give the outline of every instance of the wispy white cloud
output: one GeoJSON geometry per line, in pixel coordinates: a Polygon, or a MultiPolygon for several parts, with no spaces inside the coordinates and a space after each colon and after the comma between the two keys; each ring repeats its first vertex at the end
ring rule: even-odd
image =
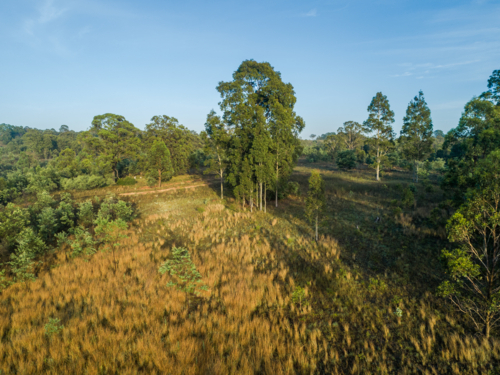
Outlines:
{"type": "Polygon", "coordinates": [[[63,14],[67,12],[68,8],[66,7],[60,7],[56,5],[54,0],[44,0],[37,8],[37,13],[35,16],[25,19],[23,25],[23,29],[27,34],[32,35],[36,32],[38,27],[52,22],[63,16],[63,14]]]}
{"type": "Polygon", "coordinates": [[[303,16],[308,17],[316,17],[317,15],[317,10],[318,9],[314,8],[312,9],[308,12],[303,15],[303,16]]]}
{"type": "Polygon", "coordinates": [[[468,65],[480,62],[482,60],[476,59],[477,60],[472,60],[450,63],[445,64],[423,63],[418,64],[408,63],[402,63],[398,65],[405,68],[405,73],[389,75],[392,77],[405,77],[415,75],[417,76],[416,79],[420,79],[424,78],[428,74],[434,73],[440,70],[442,71],[465,65],[468,65]]]}

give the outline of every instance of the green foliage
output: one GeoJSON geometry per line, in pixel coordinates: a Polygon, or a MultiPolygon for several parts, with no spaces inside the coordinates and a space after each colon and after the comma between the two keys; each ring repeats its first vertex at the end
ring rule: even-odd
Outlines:
{"type": "Polygon", "coordinates": [[[104,187],[109,185],[110,181],[103,176],[93,175],[81,175],[71,179],[61,179],[61,185],[64,190],[89,190],[104,187]]]}
{"type": "Polygon", "coordinates": [[[401,202],[403,206],[409,208],[413,207],[415,203],[415,199],[414,194],[411,188],[409,187],[408,187],[404,189],[403,194],[402,200],[401,202]]]}
{"type": "Polygon", "coordinates": [[[337,166],[341,169],[351,169],[356,167],[356,154],[354,150],[346,150],[339,152],[337,155],[336,162],[337,166]]]}
{"type": "Polygon", "coordinates": [[[298,303],[302,308],[302,304],[305,302],[307,303],[306,297],[306,293],[305,289],[299,286],[296,286],[292,294],[292,296],[291,298],[293,303],[298,303]]]}
{"type": "Polygon", "coordinates": [[[305,125],[303,119],[294,112],[296,99],[292,84],[282,82],[281,75],[268,62],[261,63],[251,60],[245,60],[233,75],[233,81],[220,83],[217,88],[222,97],[220,105],[224,121],[231,135],[227,146],[228,166],[228,180],[234,188],[236,195],[244,200],[248,199],[251,206],[256,195],[262,209],[262,185],[273,185],[275,192],[276,206],[278,201],[278,190],[281,181],[286,181],[292,171],[301,150],[298,135],[305,125]]]}
{"type": "Polygon", "coordinates": [[[30,223],[30,215],[28,210],[17,206],[11,203],[9,203],[6,207],[0,210],[0,238],[5,239],[9,247],[13,247],[16,242],[18,236],[30,223]]]}
{"type": "Polygon", "coordinates": [[[134,185],[138,182],[133,177],[127,176],[128,177],[117,179],[119,180],[115,183],[118,185],[123,186],[129,186],[134,185]]]}
{"type": "Polygon", "coordinates": [[[92,122],[92,126],[90,130],[81,134],[81,140],[85,146],[86,152],[96,157],[101,166],[101,169],[113,171],[115,183],[118,178],[118,163],[125,158],[132,158],[136,156],[140,148],[140,139],[136,136],[140,131],[136,128],[122,116],[109,113],[103,115],[95,116],[92,122]]]}
{"type": "Polygon", "coordinates": [[[209,287],[203,284],[201,275],[196,268],[187,249],[174,247],[172,250],[172,254],[171,258],[162,264],[159,269],[159,273],[162,275],[168,273],[172,279],[167,285],[169,287],[175,287],[179,290],[191,294],[199,295],[201,291],[207,291],[209,287]]]}
{"type": "Polygon", "coordinates": [[[83,202],[79,203],[78,210],[78,223],[86,228],[90,227],[93,223],[95,219],[94,210],[94,208],[91,200],[88,200],[83,202]]]}
{"type": "MultiPolygon", "coordinates": [[[[475,169],[493,152],[500,149],[500,105],[490,100],[492,96],[483,94],[479,97],[475,97],[465,105],[464,111],[457,127],[448,133],[443,147],[451,149],[450,156],[447,162],[445,177],[442,183],[443,188],[454,194],[453,198],[457,205],[463,203],[467,189],[476,187],[478,183],[478,175],[474,173],[475,169]]],[[[492,76],[499,75],[496,70],[492,76]]]]}
{"type": "Polygon", "coordinates": [[[364,123],[365,131],[372,135],[366,141],[369,146],[369,153],[374,157],[373,162],[376,169],[376,179],[379,181],[380,168],[387,154],[394,144],[393,140],[394,134],[391,124],[394,122],[394,113],[390,108],[388,98],[379,91],[368,106],[369,117],[364,123]]]}
{"type": "Polygon", "coordinates": [[[6,278],[5,274],[6,270],[4,269],[0,271],[0,292],[2,292],[2,290],[7,288],[7,287],[11,285],[11,282],[6,278]]]}
{"type": "Polygon", "coordinates": [[[363,133],[363,126],[357,122],[353,121],[348,121],[343,124],[344,126],[339,128],[337,131],[339,140],[343,143],[347,150],[353,151],[362,144],[364,138],[363,133]]]}
{"type": "Polygon", "coordinates": [[[287,195],[300,196],[301,192],[299,183],[298,183],[294,181],[288,181],[287,186],[285,191],[287,195]]]}
{"type": "MultiPolygon", "coordinates": [[[[162,116],[153,116],[150,123],[146,125],[146,129],[145,136],[149,145],[153,145],[154,142],[158,140],[162,140],[169,151],[169,155],[174,176],[186,173],[189,167],[189,158],[193,149],[193,140],[196,136],[187,129],[187,128],[180,124],[176,118],[164,115],[162,116]]],[[[171,171],[167,164],[166,171],[171,171]]]]}
{"type": "Polygon", "coordinates": [[[49,339],[54,335],[59,334],[64,328],[64,326],[59,324],[61,323],[59,318],[49,318],[49,322],[44,326],[45,330],[45,334],[49,339]]]}
{"type": "Polygon", "coordinates": [[[72,239],[67,239],[66,242],[71,248],[71,256],[75,257],[83,255],[93,255],[96,251],[96,242],[93,237],[91,233],[82,227],[77,227],[72,231],[73,237],[72,239]]]}
{"type": "Polygon", "coordinates": [[[500,318],[500,183],[498,179],[498,172],[500,168],[497,164],[495,168],[489,168],[482,177],[486,180],[481,189],[470,190],[466,201],[447,223],[448,239],[459,246],[451,250],[444,249],[441,254],[447,263],[450,279],[441,285],[439,290],[442,296],[448,298],[464,313],[471,319],[479,330],[484,329],[483,333],[488,337],[490,333],[490,329],[495,326],[500,318]]]}
{"type": "Polygon", "coordinates": [[[203,173],[213,173],[218,175],[221,180],[221,199],[223,199],[223,181],[226,170],[229,164],[228,156],[227,154],[230,137],[227,126],[213,110],[208,114],[205,126],[205,131],[200,134],[205,144],[203,151],[207,157],[204,163],[208,168],[203,173]]]}
{"type": "Polygon", "coordinates": [[[318,170],[313,170],[309,179],[309,186],[308,195],[306,201],[306,215],[308,219],[311,223],[315,223],[315,236],[316,242],[318,239],[318,223],[320,214],[325,210],[326,204],[324,182],[318,170]]]}
{"type": "Polygon", "coordinates": [[[401,132],[400,142],[404,153],[409,160],[413,160],[415,164],[416,180],[418,181],[419,165],[416,163],[425,159],[431,152],[433,141],[433,126],[431,118],[431,113],[424,98],[422,90],[418,95],[409,103],[401,132]]]}
{"type": "Polygon", "coordinates": [[[14,252],[10,254],[10,259],[7,263],[10,267],[16,282],[23,282],[35,280],[35,268],[39,263],[35,262],[35,257],[44,253],[47,247],[41,238],[37,236],[31,228],[25,228],[19,235],[17,239],[18,246],[14,252]]]}
{"type": "Polygon", "coordinates": [[[151,179],[157,180],[160,188],[161,186],[162,180],[169,180],[174,174],[174,168],[173,168],[169,150],[165,144],[161,139],[155,139],[152,143],[148,151],[146,164],[148,177],[151,179]]]}

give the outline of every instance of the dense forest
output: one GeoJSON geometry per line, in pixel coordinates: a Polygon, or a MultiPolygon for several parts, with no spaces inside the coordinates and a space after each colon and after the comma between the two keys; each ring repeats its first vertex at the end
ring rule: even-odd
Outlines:
{"type": "Polygon", "coordinates": [[[434,128],[430,109],[421,90],[408,104],[399,135],[392,129],[396,116],[386,95],[379,91],[368,104],[365,122],[348,121],[327,134],[300,139],[306,121],[295,112],[296,92],[270,64],[247,60],[234,72],[232,81],[218,83],[219,111],[210,111],[200,135],[184,126],[174,117],[158,114],[140,129],[118,114],[95,115],[87,131],[75,132],[66,125],[47,130],[0,124],[0,316],[0,373],[233,373],[427,373],[500,374],[500,132],[500,69],[491,74],[482,93],[472,93],[457,126],[446,133],[434,128]],[[113,340],[112,357],[105,345],[113,340]],[[149,319],[143,316],[142,309],[151,310],[149,319]]]}

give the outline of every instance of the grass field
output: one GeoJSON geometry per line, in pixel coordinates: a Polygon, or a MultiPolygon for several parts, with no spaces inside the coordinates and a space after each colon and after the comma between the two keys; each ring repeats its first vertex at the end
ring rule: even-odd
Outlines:
{"type": "MultiPolygon", "coordinates": [[[[408,172],[388,172],[379,183],[375,181],[373,170],[338,171],[329,164],[299,164],[291,177],[301,185],[301,195],[288,197],[275,208],[273,202],[267,202],[267,213],[245,210],[230,198],[221,202],[217,184],[148,194],[122,196],[134,204],[139,216],[130,226],[118,249],[119,261],[116,272],[110,252],[100,252],[89,258],[77,258],[66,262],[63,255],[56,252],[47,262],[50,266],[34,283],[13,285],[0,294],[0,374],[70,373],[79,374],[427,374],[500,374],[500,341],[476,336],[472,326],[447,303],[434,295],[444,272],[439,257],[440,250],[447,246],[445,230],[435,224],[447,218],[446,210],[438,207],[444,196],[435,183],[428,191],[417,185],[416,207],[401,208],[402,188],[411,182],[408,172]],[[187,248],[208,290],[197,296],[166,287],[170,277],[158,273],[159,266],[170,257],[173,246],[187,248]],[[326,185],[327,207],[320,229],[321,239],[317,244],[304,212],[308,178],[312,167],[320,169],[326,185]],[[61,325],[48,335],[47,324],[57,317],[61,325]]],[[[116,194],[141,191],[144,185],[140,184],[75,194],[76,199],[112,192],[116,194]]],[[[202,175],[177,177],[161,188],[203,183],[202,175]]]]}

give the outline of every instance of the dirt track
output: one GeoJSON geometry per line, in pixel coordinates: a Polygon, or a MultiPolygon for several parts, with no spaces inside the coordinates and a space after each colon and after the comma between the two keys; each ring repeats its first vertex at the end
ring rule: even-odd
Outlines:
{"type": "Polygon", "coordinates": [[[173,191],[181,189],[186,189],[199,187],[204,186],[208,186],[208,184],[204,183],[202,184],[194,185],[179,187],[175,187],[166,189],[158,190],[154,190],[138,192],[121,193],[120,196],[139,195],[150,194],[154,194],[161,193],[169,191],[173,191]]]}

